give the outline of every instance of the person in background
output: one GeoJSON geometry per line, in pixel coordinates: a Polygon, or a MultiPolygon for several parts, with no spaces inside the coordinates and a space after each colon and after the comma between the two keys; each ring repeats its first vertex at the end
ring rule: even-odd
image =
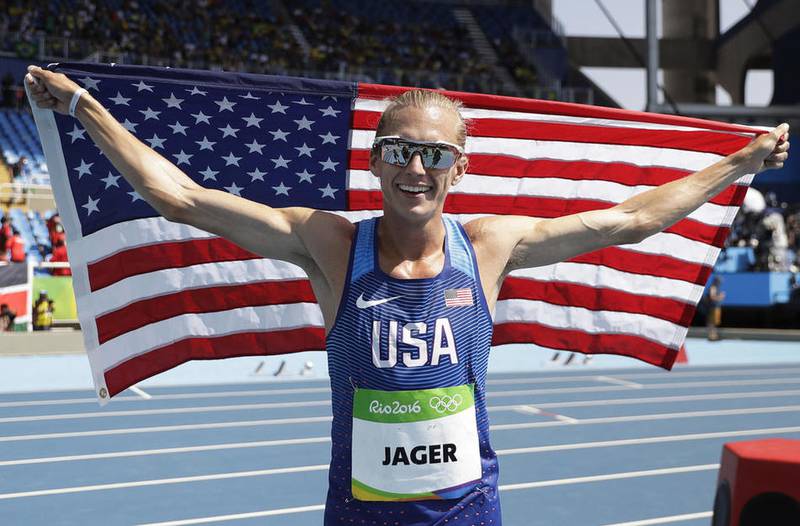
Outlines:
{"type": "Polygon", "coordinates": [[[725,293],[721,289],[721,277],[715,276],[707,291],[705,298],[705,303],[707,307],[706,321],[707,329],[707,339],[710,341],[716,341],[720,339],[718,328],[721,322],[721,304],[725,297],[725,293]]]}
{"type": "Polygon", "coordinates": [[[0,262],[5,262],[7,259],[8,242],[13,234],[10,217],[3,216],[0,220],[0,262]]]}
{"type": "MultiPolygon", "coordinates": [[[[63,238],[58,238],[53,246],[50,262],[68,262],[68,256],[65,242],[64,242],[63,238]]],[[[71,276],[72,274],[70,268],[51,268],[51,274],[55,276],[71,276]]]]}
{"type": "Polygon", "coordinates": [[[13,331],[14,323],[16,316],[16,312],[10,308],[8,304],[4,303],[0,305],[0,332],[5,331],[13,331]]]}
{"type": "Polygon", "coordinates": [[[6,248],[10,255],[10,262],[20,263],[26,260],[25,242],[21,237],[19,231],[15,229],[12,229],[12,236],[8,239],[6,248]]]}
{"type": "Polygon", "coordinates": [[[52,326],[54,307],[54,301],[50,299],[46,290],[41,290],[39,296],[33,306],[33,330],[50,330],[52,326]]]}

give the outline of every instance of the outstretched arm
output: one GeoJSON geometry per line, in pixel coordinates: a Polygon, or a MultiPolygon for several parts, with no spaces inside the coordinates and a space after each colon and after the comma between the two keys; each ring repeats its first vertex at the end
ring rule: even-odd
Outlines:
{"type": "Polygon", "coordinates": [[[505,275],[512,270],[546,265],[566,260],[580,254],[615,245],[636,243],[667,228],[685,217],[741,177],[768,169],[781,168],[788,157],[789,143],[788,139],[789,125],[781,124],[770,132],[757,137],[748,146],[705,169],[637,195],[611,208],[543,220],[520,216],[493,216],[473,221],[468,227],[477,249],[483,253],[482,271],[486,268],[489,282],[497,291],[505,275]],[[491,246],[490,250],[481,250],[481,246],[491,246]]]}
{"type": "MultiPolygon", "coordinates": [[[[335,215],[300,207],[275,209],[222,191],[207,189],[199,185],[172,163],[140,141],[117,121],[101,104],[88,93],[84,93],[77,105],[75,115],[94,141],[120,173],[148,203],[169,220],[189,224],[229,239],[246,249],[267,257],[293,262],[307,269],[308,265],[314,258],[316,250],[307,246],[306,240],[331,238],[323,232],[328,228],[346,230],[346,220],[335,215]]],[[[40,107],[66,114],[73,95],[80,87],[64,75],[31,66],[25,79],[33,100],[40,107]]]]}

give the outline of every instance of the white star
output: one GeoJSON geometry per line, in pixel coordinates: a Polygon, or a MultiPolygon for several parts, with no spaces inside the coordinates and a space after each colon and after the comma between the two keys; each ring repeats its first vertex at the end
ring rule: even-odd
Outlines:
{"type": "Polygon", "coordinates": [[[92,212],[99,212],[99,209],[97,205],[100,199],[92,199],[91,196],[88,196],[88,200],[86,204],[82,205],[82,207],[86,208],[87,212],[87,216],[90,216],[92,212]]]}
{"type": "Polygon", "coordinates": [[[87,76],[78,80],[83,84],[85,88],[98,90],[98,84],[102,81],[95,79],[93,79],[87,76]]]}
{"type": "Polygon", "coordinates": [[[233,106],[237,104],[236,102],[232,102],[228,101],[227,97],[223,97],[223,99],[219,101],[214,101],[219,107],[219,111],[229,111],[233,112],[233,106]]]}
{"type": "Polygon", "coordinates": [[[241,196],[241,190],[243,190],[243,187],[238,187],[234,181],[230,186],[224,187],[229,193],[239,196],[241,196]]]}
{"type": "Polygon", "coordinates": [[[335,167],[339,164],[339,162],[335,162],[330,159],[330,156],[326,161],[322,161],[318,162],[322,165],[322,170],[328,170],[335,171],[335,167]]]}
{"type": "Polygon", "coordinates": [[[163,148],[163,143],[164,143],[166,139],[158,137],[157,134],[154,133],[153,137],[150,138],[145,140],[149,143],[151,148],[163,148]]]}
{"type": "Polygon", "coordinates": [[[176,154],[172,154],[174,155],[172,156],[176,158],[176,164],[180,165],[181,164],[186,163],[184,164],[190,165],[189,159],[194,155],[192,154],[187,154],[181,149],[180,153],[176,154]]]}
{"type": "Polygon", "coordinates": [[[287,160],[282,157],[282,155],[279,155],[279,157],[271,160],[275,164],[274,168],[282,167],[284,168],[288,168],[288,163],[292,161],[291,160],[287,160]]]}
{"type": "Polygon", "coordinates": [[[182,134],[186,137],[186,133],[185,131],[188,127],[183,125],[178,121],[175,122],[177,123],[168,126],[173,130],[173,134],[182,134]]]}
{"type": "Polygon", "coordinates": [[[337,117],[341,110],[336,110],[332,108],[333,107],[329,105],[327,108],[318,110],[322,112],[322,116],[328,116],[337,117]]]}
{"type": "Polygon", "coordinates": [[[226,166],[232,165],[239,166],[238,162],[243,158],[234,156],[232,152],[227,156],[223,156],[222,159],[226,160],[226,166]]]}
{"type": "Polygon", "coordinates": [[[127,192],[131,197],[132,203],[138,200],[144,201],[139,193],[135,191],[130,191],[132,192],[127,192]]]}
{"type": "Polygon", "coordinates": [[[139,110],[139,112],[143,114],[145,118],[144,120],[153,119],[158,120],[158,115],[162,112],[158,111],[154,111],[148,106],[146,110],[139,110]]]}
{"type": "Polygon", "coordinates": [[[263,176],[268,174],[266,172],[262,172],[257,168],[251,172],[247,172],[247,175],[251,176],[251,182],[255,182],[257,180],[265,181],[263,176]]]}
{"type": "Polygon", "coordinates": [[[95,163],[87,163],[81,158],[81,163],[79,167],[74,168],[78,173],[78,177],[79,179],[84,175],[88,174],[91,175],[90,167],[95,163]]]}
{"type": "Polygon", "coordinates": [[[223,128],[218,128],[222,133],[223,131],[223,138],[230,136],[237,137],[236,133],[240,130],[239,129],[233,128],[228,124],[223,128]]]}
{"type": "Polygon", "coordinates": [[[75,123],[73,130],[65,135],[71,136],[71,143],[73,143],[77,140],[81,139],[85,139],[84,135],[86,132],[86,130],[77,128],[79,127],[75,123]]]}
{"type": "Polygon", "coordinates": [[[246,95],[239,95],[240,98],[254,100],[260,100],[260,97],[253,96],[251,93],[251,92],[248,91],[246,95]]]}
{"type": "Polygon", "coordinates": [[[255,138],[254,138],[252,143],[244,145],[249,148],[249,153],[253,153],[258,152],[256,153],[262,154],[262,149],[263,149],[265,145],[258,143],[255,138]]]}
{"type": "Polygon", "coordinates": [[[285,106],[280,103],[280,101],[275,101],[277,102],[273,105],[267,105],[267,107],[271,108],[273,114],[274,113],[279,113],[286,114],[285,110],[289,108],[289,106],[285,106]]]}
{"type": "Polygon", "coordinates": [[[192,117],[195,117],[196,121],[195,124],[199,124],[201,121],[207,124],[210,124],[210,116],[205,115],[202,111],[201,111],[196,114],[191,114],[192,117]]]}
{"type": "Polygon", "coordinates": [[[185,99],[179,99],[174,96],[174,93],[171,92],[169,98],[161,98],[166,103],[168,108],[175,108],[182,109],[181,104],[185,99]]]}
{"type": "Polygon", "coordinates": [[[215,142],[209,141],[206,136],[204,136],[202,141],[195,141],[199,146],[201,151],[202,150],[208,150],[213,151],[213,145],[217,143],[215,142]]]}
{"type": "Polygon", "coordinates": [[[116,176],[111,172],[109,172],[107,177],[100,180],[105,183],[105,188],[106,190],[110,188],[112,186],[119,187],[119,184],[117,182],[120,177],[121,176],[116,176]]]}
{"type": "Polygon", "coordinates": [[[153,86],[145,84],[142,80],[137,84],[132,85],[136,87],[137,87],[137,92],[144,90],[151,92],[153,91],[153,86]]]}
{"type": "Polygon", "coordinates": [[[336,199],[335,198],[335,193],[338,189],[333,188],[328,184],[323,188],[318,188],[322,193],[322,198],[329,197],[336,199]]]}
{"type": "Polygon", "coordinates": [[[265,120],[262,118],[255,117],[254,113],[251,112],[251,115],[248,117],[241,118],[247,123],[247,127],[254,126],[260,128],[260,121],[265,120]]]}
{"type": "Polygon", "coordinates": [[[195,86],[190,90],[185,90],[188,92],[192,95],[206,95],[207,93],[206,91],[202,91],[195,86]]]}
{"type": "Polygon", "coordinates": [[[306,101],[305,98],[301,98],[301,99],[297,101],[293,101],[293,103],[300,105],[313,105],[313,104],[306,101]]]}
{"type": "Polygon", "coordinates": [[[288,191],[292,188],[290,187],[285,186],[283,182],[282,181],[279,185],[272,188],[276,191],[276,196],[279,195],[284,194],[282,195],[290,196],[289,195],[288,191]]]}
{"type": "Polygon", "coordinates": [[[304,115],[301,120],[294,120],[294,121],[298,126],[298,131],[302,129],[311,130],[311,125],[312,125],[316,122],[307,119],[304,115]]]}
{"type": "Polygon", "coordinates": [[[316,175],[308,172],[307,169],[304,169],[303,172],[299,172],[295,174],[299,177],[299,182],[303,182],[304,181],[310,183],[312,182],[312,178],[316,175]]]}
{"type": "Polygon", "coordinates": [[[330,143],[335,145],[337,140],[341,137],[339,136],[335,136],[328,132],[327,134],[323,135],[319,135],[319,137],[323,140],[322,145],[330,143]]]}
{"type": "Polygon", "coordinates": [[[120,92],[118,91],[115,97],[108,99],[113,102],[114,102],[115,105],[122,105],[129,106],[128,102],[132,99],[131,98],[127,98],[122,96],[120,92]]]}
{"type": "Polygon", "coordinates": [[[289,132],[285,132],[280,129],[279,129],[275,131],[270,131],[269,133],[273,135],[273,141],[278,140],[282,140],[285,142],[289,142],[285,139],[289,134],[289,132]]]}
{"type": "Polygon", "coordinates": [[[311,152],[312,152],[317,148],[314,148],[308,147],[305,141],[301,147],[294,147],[298,152],[298,157],[301,157],[305,155],[305,156],[312,157],[311,152]]]}
{"type": "Polygon", "coordinates": [[[135,133],[138,123],[134,123],[130,121],[126,118],[124,122],[122,124],[127,130],[133,133],[135,133]]]}
{"type": "Polygon", "coordinates": [[[220,172],[212,170],[211,170],[210,166],[205,169],[207,170],[202,171],[198,172],[203,176],[203,181],[210,179],[212,180],[216,180],[216,175],[220,172]]]}

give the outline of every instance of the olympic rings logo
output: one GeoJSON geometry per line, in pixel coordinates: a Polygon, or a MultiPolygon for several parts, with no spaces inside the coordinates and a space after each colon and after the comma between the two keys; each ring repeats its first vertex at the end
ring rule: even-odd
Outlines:
{"type": "Polygon", "coordinates": [[[432,409],[441,414],[455,411],[463,402],[463,397],[459,394],[452,395],[454,396],[444,395],[440,397],[438,396],[430,397],[429,404],[432,409]]]}

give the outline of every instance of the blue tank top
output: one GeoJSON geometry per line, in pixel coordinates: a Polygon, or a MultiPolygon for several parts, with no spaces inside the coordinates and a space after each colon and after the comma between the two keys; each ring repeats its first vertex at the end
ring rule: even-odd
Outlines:
{"type": "Polygon", "coordinates": [[[485,384],[492,331],[492,321],[480,282],[475,255],[468,237],[458,222],[444,218],[446,230],[444,268],[435,278],[399,279],[388,276],[379,268],[377,230],[379,217],[358,222],[352,245],[347,277],[336,319],[326,341],[332,393],[332,456],[329,474],[329,489],[325,512],[325,525],[330,526],[348,524],[422,526],[438,525],[459,526],[500,523],[500,508],[497,491],[498,463],[489,441],[489,424],[485,401],[485,384]],[[475,422],[480,479],[470,486],[469,492],[456,498],[435,496],[430,500],[417,500],[381,502],[355,499],[351,485],[352,467],[354,396],[360,389],[390,392],[446,388],[470,385],[474,393],[475,422]],[[405,326],[428,328],[415,334],[417,344],[409,346],[405,326]],[[435,353],[435,336],[440,338],[439,347],[450,345],[445,352],[435,353]],[[446,324],[451,330],[440,331],[446,324]]]}

